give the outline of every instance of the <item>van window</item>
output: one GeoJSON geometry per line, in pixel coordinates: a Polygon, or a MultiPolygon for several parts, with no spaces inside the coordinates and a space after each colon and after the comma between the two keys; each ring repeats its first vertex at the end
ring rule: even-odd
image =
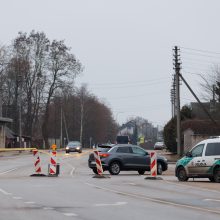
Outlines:
{"type": "Polygon", "coordinates": [[[192,152],[192,157],[197,157],[202,156],[203,148],[204,148],[204,144],[199,144],[201,145],[197,145],[193,150],[192,148],[191,154],[192,152]]]}
{"type": "Polygon", "coordinates": [[[220,143],[208,143],[206,149],[205,155],[208,156],[220,155],[220,143]]]}

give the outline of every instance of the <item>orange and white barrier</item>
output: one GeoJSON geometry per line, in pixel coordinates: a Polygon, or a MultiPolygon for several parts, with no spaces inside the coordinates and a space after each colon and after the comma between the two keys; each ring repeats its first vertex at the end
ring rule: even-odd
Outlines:
{"type": "Polygon", "coordinates": [[[96,149],[94,152],[95,162],[96,160],[96,166],[98,174],[98,175],[102,175],[103,174],[103,170],[100,158],[99,153],[96,149]]]}
{"type": "Polygon", "coordinates": [[[51,153],[50,163],[49,170],[49,175],[55,175],[56,173],[57,164],[56,157],[56,152],[54,149],[51,153]]]}
{"type": "Polygon", "coordinates": [[[33,155],[35,160],[34,164],[35,168],[35,174],[41,174],[41,167],[39,154],[37,149],[34,149],[33,151],[33,155]]]}
{"type": "Polygon", "coordinates": [[[157,175],[157,156],[155,151],[154,151],[150,153],[151,162],[150,167],[151,177],[156,177],[157,175]]]}

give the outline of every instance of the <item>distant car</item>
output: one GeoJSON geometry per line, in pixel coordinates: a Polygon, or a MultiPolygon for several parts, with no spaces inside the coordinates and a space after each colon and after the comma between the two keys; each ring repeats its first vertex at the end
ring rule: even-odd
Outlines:
{"type": "Polygon", "coordinates": [[[66,151],[66,153],[75,152],[82,153],[82,146],[80,142],[78,141],[70,141],[67,145],[65,149],[66,151]]]}
{"type": "Polygon", "coordinates": [[[154,150],[161,150],[165,148],[164,142],[156,142],[154,146],[154,150]]]}
{"type": "MultiPolygon", "coordinates": [[[[144,175],[145,171],[150,171],[150,157],[149,153],[139,146],[127,144],[127,145],[118,144],[118,145],[113,146],[109,151],[105,152],[100,152],[100,158],[102,163],[103,171],[107,170],[113,175],[117,175],[122,171],[130,171],[128,170],[137,171],[140,175],[144,175]]],[[[168,168],[167,160],[166,158],[161,156],[157,156],[157,171],[158,175],[161,175],[163,171],[167,170],[168,168]]],[[[94,157],[94,155],[90,154],[88,161],[88,166],[92,169],[94,173],[97,173],[96,165],[94,157]]]]}

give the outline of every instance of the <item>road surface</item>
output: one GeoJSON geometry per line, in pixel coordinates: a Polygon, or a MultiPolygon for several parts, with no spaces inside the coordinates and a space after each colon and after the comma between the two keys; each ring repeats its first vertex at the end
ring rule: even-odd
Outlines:
{"type": "MultiPolygon", "coordinates": [[[[220,219],[220,184],[208,182],[208,179],[200,179],[196,181],[191,181],[183,183],[177,181],[176,177],[173,176],[174,164],[169,164],[169,170],[162,175],[163,180],[149,180],[145,179],[150,174],[140,175],[135,172],[122,172],[117,176],[111,176],[106,172],[106,178],[101,179],[97,178],[93,178],[94,175],[87,165],[88,156],[89,152],[85,150],[82,154],[74,153],[67,155],[63,152],[59,153],[58,158],[61,172],[59,177],[30,177],[34,172],[34,159],[32,155],[28,153],[24,154],[0,157],[0,219],[3,220],[48,220],[72,219],[87,220],[117,220],[122,219],[131,220],[148,219],[152,220],[157,219],[177,220],[195,219],[204,220],[211,219],[215,220],[220,219]]],[[[47,152],[40,154],[41,162],[43,173],[47,174],[47,167],[50,156],[47,152]]]]}

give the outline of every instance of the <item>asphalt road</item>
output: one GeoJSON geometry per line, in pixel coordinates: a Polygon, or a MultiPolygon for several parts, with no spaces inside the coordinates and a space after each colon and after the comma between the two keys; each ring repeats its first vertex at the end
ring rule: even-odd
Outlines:
{"type": "MultiPolygon", "coordinates": [[[[66,155],[60,152],[58,158],[60,165],[61,172],[59,177],[30,177],[34,172],[34,165],[33,156],[29,154],[25,154],[0,157],[0,220],[35,220],[60,219],[99,220],[117,220],[122,219],[131,220],[148,219],[152,220],[157,219],[177,220],[194,219],[204,220],[211,219],[216,220],[220,218],[220,184],[210,182],[206,179],[181,183],[173,176],[174,164],[170,165],[169,170],[162,175],[163,180],[146,180],[149,174],[141,176],[134,172],[123,172],[117,176],[111,176],[106,172],[106,178],[101,179],[95,178],[93,172],[87,167],[88,151],[81,154],[73,153],[66,155]]],[[[42,163],[43,173],[47,174],[47,167],[49,159],[49,155],[44,153],[40,155],[42,163]]]]}

